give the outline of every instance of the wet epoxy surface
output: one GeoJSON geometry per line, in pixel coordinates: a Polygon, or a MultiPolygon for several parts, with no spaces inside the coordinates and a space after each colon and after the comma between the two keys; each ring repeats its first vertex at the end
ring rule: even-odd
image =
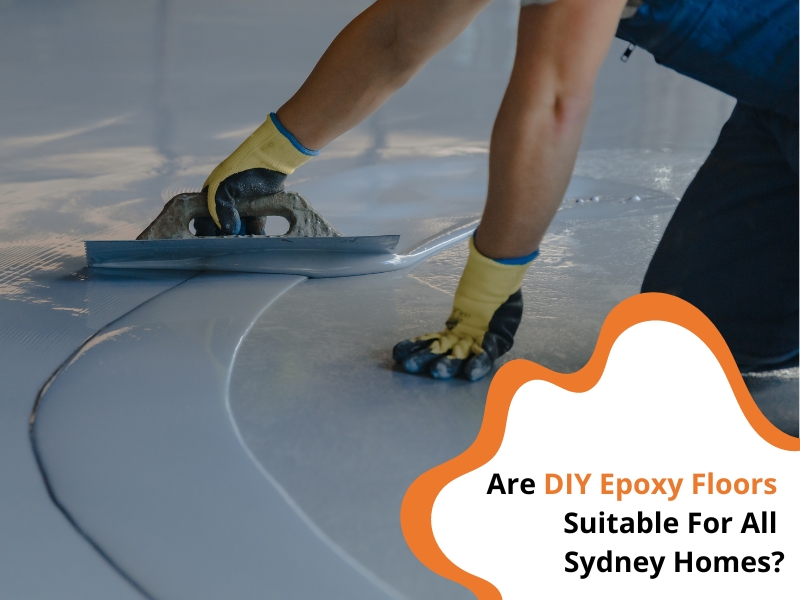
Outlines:
{"type": "Polygon", "coordinates": [[[259,314],[285,292],[303,281],[302,277],[219,274],[204,273],[133,310],[90,340],[59,372],[41,395],[35,415],[34,443],[45,477],[62,509],[90,541],[149,598],[258,598],[266,592],[281,598],[391,598],[391,590],[329,541],[292,503],[281,487],[257,469],[241,445],[226,404],[228,377],[240,341],[259,314]],[[227,287],[233,287],[240,293],[231,298],[227,287]],[[223,316],[216,307],[222,305],[228,309],[223,316]]]}
{"type": "MultiPolygon", "coordinates": [[[[91,335],[144,301],[184,281],[191,274],[102,276],[83,270],[83,239],[133,239],[173,194],[198,187],[210,169],[295,90],[331,39],[368,2],[340,0],[333,2],[160,2],[146,4],[131,2],[8,3],[0,6],[0,109],[0,336],[3,381],[0,461],[7,489],[0,504],[0,580],[10,597],[132,598],[138,595],[75,531],[49,499],[27,440],[27,419],[38,392],[50,375],[91,335]]],[[[412,597],[463,597],[463,590],[427,572],[404,548],[395,514],[405,486],[421,471],[461,450],[477,432],[486,385],[440,384],[395,373],[387,362],[391,345],[401,337],[439,326],[448,312],[464,249],[456,245],[408,272],[297,285],[267,310],[243,342],[233,369],[230,404],[247,447],[227,446],[253,455],[253,473],[263,467],[332,542],[380,578],[412,597]],[[328,503],[312,497],[306,482],[313,471],[329,479],[328,503]],[[348,486],[371,486],[376,496],[349,497],[348,486]]],[[[603,317],[612,305],[637,290],[643,271],[675,201],[706,154],[733,105],[730,99],[659,67],[639,49],[625,66],[617,60],[625,44],[615,44],[597,82],[596,100],[576,170],[581,194],[600,194],[599,204],[565,203],[537,266],[525,284],[526,315],[513,353],[561,370],[576,369],[588,356],[603,317]],[[639,194],[642,208],[621,201],[639,194]]],[[[458,219],[475,218],[482,205],[488,135],[512,62],[516,4],[498,1],[385,107],[294,175],[288,186],[304,194],[337,227],[350,234],[407,223],[410,230],[431,237],[458,219]],[[451,167],[472,169],[470,176],[452,176],[451,167]]],[[[166,573],[146,566],[163,552],[157,535],[131,545],[123,518],[94,523],[110,556],[124,555],[144,590],[166,573]]],[[[103,482],[84,478],[83,464],[58,451],[52,467],[80,514],[114,515],[103,482]]],[[[775,381],[748,382],[767,411],[797,429],[797,372],[775,381]]],[[[112,385],[121,374],[100,369],[86,381],[76,378],[60,399],[77,416],[99,397],[90,395],[93,384],[112,385]]],[[[98,421],[77,419],[67,433],[52,422],[61,440],[81,440],[82,451],[98,456],[103,430],[98,421]]],[[[224,302],[187,316],[207,324],[226,315],[224,302]]],[[[250,289],[235,276],[213,285],[234,298],[250,289]]],[[[208,450],[176,444],[164,454],[201,457],[208,450]]],[[[164,335],[145,349],[156,357],[175,341],[164,335]]],[[[191,397],[168,396],[191,407],[191,397]]],[[[347,563],[342,578],[359,572],[347,563]]],[[[99,346],[82,358],[102,357],[99,346]]],[[[103,467],[114,473],[110,454],[103,467]]],[[[137,366],[121,361],[135,375],[137,366]]]]}
{"type": "Polygon", "coordinates": [[[142,303],[187,279],[193,274],[144,272],[134,276],[113,272],[89,277],[80,260],[69,259],[49,265],[52,270],[40,269],[28,271],[23,280],[8,278],[0,286],[4,293],[0,300],[0,444],[0,469],[3,479],[3,491],[0,500],[0,596],[11,598],[110,598],[141,598],[130,585],[113,572],[99,554],[84,541],[50,499],[31,449],[28,422],[36,396],[51,374],[89,337],[105,325],[142,303]]]}

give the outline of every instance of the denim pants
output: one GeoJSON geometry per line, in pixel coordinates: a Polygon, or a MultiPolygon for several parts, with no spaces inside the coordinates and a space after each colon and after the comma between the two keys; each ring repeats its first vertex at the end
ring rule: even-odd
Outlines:
{"type": "Polygon", "coordinates": [[[733,96],[738,102],[709,157],[687,189],[653,257],[642,285],[642,292],[662,292],[681,297],[703,311],[721,332],[742,372],[797,365],[798,349],[798,244],[798,5],[796,0],[646,0],[633,18],[622,21],[616,35],[651,52],[657,62],[733,96]]]}

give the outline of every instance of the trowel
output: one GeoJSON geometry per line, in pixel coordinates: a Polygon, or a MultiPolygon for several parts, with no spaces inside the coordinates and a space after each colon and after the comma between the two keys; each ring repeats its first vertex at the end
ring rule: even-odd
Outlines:
{"type": "Polygon", "coordinates": [[[172,198],[153,222],[135,240],[85,241],[88,266],[94,268],[205,270],[295,274],[313,277],[328,277],[380,272],[399,268],[405,261],[398,261],[394,251],[399,241],[399,235],[360,236],[354,237],[344,236],[327,222],[302,195],[294,192],[283,192],[242,201],[237,206],[240,216],[261,218],[276,216],[286,218],[290,228],[284,235],[246,235],[203,237],[195,235],[190,227],[194,218],[210,218],[205,191],[198,193],[183,193],[172,198]]]}

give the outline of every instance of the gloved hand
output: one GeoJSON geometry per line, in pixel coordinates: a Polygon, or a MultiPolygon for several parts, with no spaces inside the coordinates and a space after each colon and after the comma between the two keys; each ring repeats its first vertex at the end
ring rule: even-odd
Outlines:
{"type": "Polygon", "coordinates": [[[213,223],[206,219],[195,219],[195,229],[198,235],[220,235],[259,234],[263,232],[265,219],[249,218],[242,220],[236,208],[237,200],[274,194],[283,190],[283,184],[287,175],[319,153],[304,147],[282,126],[275,113],[271,113],[265,122],[258,128],[228,157],[217,166],[207,178],[203,187],[207,194],[209,210],[213,223]]]}
{"type": "Polygon", "coordinates": [[[436,379],[448,379],[458,375],[471,381],[481,380],[491,369],[494,361],[513,347],[513,338],[521,320],[523,308],[521,286],[524,275],[537,253],[518,261],[523,264],[504,264],[484,256],[475,247],[471,238],[469,257],[455,294],[453,309],[443,331],[424,335],[398,343],[393,349],[393,358],[408,373],[428,373],[436,379]]]}

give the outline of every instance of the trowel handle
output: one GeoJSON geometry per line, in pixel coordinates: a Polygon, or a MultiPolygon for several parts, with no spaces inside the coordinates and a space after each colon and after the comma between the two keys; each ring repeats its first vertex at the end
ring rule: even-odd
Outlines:
{"type": "MultiPolygon", "coordinates": [[[[279,216],[285,218],[291,225],[284,237],[332,237],[341,235],[311,205],[308,201],[299,194],[292,192],[280,192],[272,195],[242,200],[237,203],[236,207],[242,217],[258,217],[279,216]]],[[[205,192],[179,194],[170,200],[159,215],[136,239],[141,240],[170,239],[191,239],[195,237],[190,231],[189,226],[192,220],[198,217],[210,217],[205,192]]]]}
{"type": "Polygon", "coordinates": [[[175,196],[168,202],[158,216],[136,239],[141,240],[174,239],[189,239],[194,237],[189,229],[189,225],[193,219],[197,217],[210,216],[207,205],[205,193],[184,193],[175,196]]]}

